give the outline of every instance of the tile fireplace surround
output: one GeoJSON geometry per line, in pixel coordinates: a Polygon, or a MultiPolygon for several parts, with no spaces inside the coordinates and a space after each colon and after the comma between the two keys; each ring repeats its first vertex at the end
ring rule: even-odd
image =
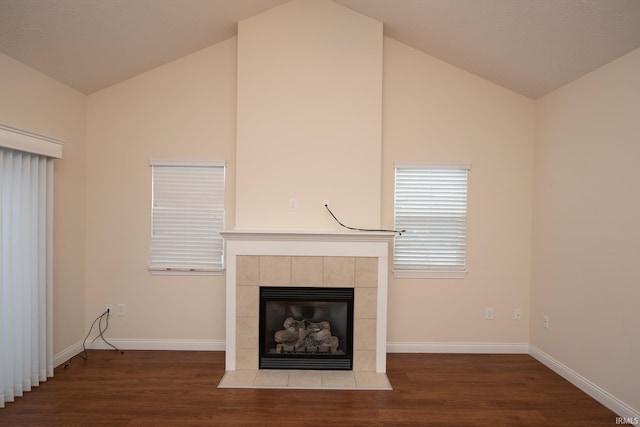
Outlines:
{"type": "Polygon", "coordinates": [[[389,243],[394,233],[317,231],[233,230],[222,232],[226,242],[226,373],[218,387],[268,388],[391,389],[386,375],[387,289],[389,243]],[[355,292],[354,309],[353,371],[264,370],[258,368],[259,353],[258,346],[259,286],[353,287],[355,292]]]}

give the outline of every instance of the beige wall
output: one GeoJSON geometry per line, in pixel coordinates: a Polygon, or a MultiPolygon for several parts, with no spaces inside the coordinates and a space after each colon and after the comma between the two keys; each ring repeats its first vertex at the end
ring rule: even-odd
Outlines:
{"type": "MultiPolygon", "coordinates": [[[[384,41],[384,75],[383,146],[377,156],[385,156],[377,173],[382,175],[383,187],[370,185],[382,200],[382,222],[370,223],[380,212],[380,206],[369,218],[367,226],[393,226],[393,161],[400,160],[470,162],[469,275],[465,280],[391,280],[389,295],[389,342],[461,342],[528,343],[528,316],[533,118],[533,102],[385,37],[384,41]],[[495,309],[495,321],[484,321],[485,306],[495,309]],[[514,308],[522,308],[525,317],[520,322],[511,319],[514,308]]],[[[233,219],[235,135],[235,63],[236,42],[234,38],[90,96],[88,100],[87,299],[87,322],[93,319],[107,304],[127,303],[127,316],[113,318],[110,336],[119,338],[224,340],[224,289],[222,277],[154,276],[147,271],[150,219],[150,177],[149,158],[223,158],[229,161],[227,218],[233,219]]],[[[294,156],[281,165],[282,173],[294,178],[304,160],[294,156]]],[[[245,166],[244,179],[257,183],[266,180],[265,170],[245,166]]],[[[360,206],[345,202],[341,210],[345,217],[360,218],[360,206]]],[[[328,187],[337,194],[354,194],[334,183],[328,187]]],[[[360,160],[349,161],[350,171],[360,171],[360,160]]],[[[270,217],[269,226],[293,228],[270,217]]],[[[296,215],[313,217],[312,224],[319,219],[300,208],[296,215]]],[[[316,185],[307,175],[301,182],[316,185]]],[[[263,188],[266,197],[273,193],[263,188]]]]}
{"type": "Polygon", "coordinates": [[[76,344],[83,338],[85,331],[84,297],[85,293],[85,160],[85,96],[0,53],[0,123],[64,140],[63,159],[55,161],[54,172],[55,185],[54,232],[54,355],[76,344]]]}
{"type": "Polygon", "coordinates": [[[345,223],[362,227],[378,227],[380,222],[380,185],[382,82],[382,24],[327,0],[296,0],[238,23],[238,54],[237,225],[241,228],[332,229],[339,228],[323,207],[323,200],[330,200],[330,205],[345,223]],[[297,211],[289,211],[289,199],[298,199],[297,211]]]}
{"type": "MultiPolygon", "coordinates": [[[[84,261],[84,97],[6,58],[2,67],[15,75],[3,81],[10,96],[2,100],[4,122],[66,139],[65,160],[57,164],[57,207],[66,209],[56,216],[71,232],[57,232],[57,262],[58,272],[56,337],[59,351],[79,341],[88,324],[104,309],[104,304],[127,303],[127,316],[111,318],[110,337],[140,339],[224,340],[224,282],[222,277],[152,276],[147,270],[150,221],[150,158],[220,158],[228,161],[227,225],[233,228],[235,185],[236,38],[233,38],[88,97],[86,170],[87,194],[86,281],[84,261]],[[72,105],[72,113],[60,106],[72,105]]],[[[382,226],[393,225],[393,160],[470,161],[469,278],[462,280],[390,280],[389,342],[527,342],[531,157],[532,102],[387,38],[384,42],[384,113],[382,188],[370,185],[377,194],[365,199],[382,198],[382,226]],[[495,307],[495,321],[483,321],[485,305],[495,307]],[[510,318],[514,308],[523,308],[525,318],[518,323],[510,318]]],[[[353,206],[344,196],[352,193],[333,181],[329,197],[345,218],[361,219],[361,206],[353,206]]],[[[354,153],[348,167],[357,170],[361,163],[354,153]]],[[[301,171],[292,163],[286,167],[289,175],[301,171]]],[[[264,176],[258,172],[248,177],[258,183],[264,176]]],[[[370,222],[380,213],[372,213],[366,225],[378,225],[370,222]]],[[[300,206],[299,216],[309,214],[300,206]]]]}
{"type": "Polygon", "coordinates": [[[127,305],[127,316],[111,318],[109,337],[128,339],[201,340],[224,340],[224,278],[220,276],[179,276],[153,275],[147,270],[150,238],[151,186],[150,158],[217,159],[227,160],[227,226],[233,227],[235,148],[236,37],[183,58],[96,93],[88,96],[87,203],[87,275],[86,286],[87,324],[103,311],[106,303],[127,305]]]}
{"type": "MultiPolygon", "coordinates": [[[[393,225],[393,161],[470,162],[467,279],[390,279],[388,341],[392,343],[530,343],[631,406],[639,408],[637,362],[639,355],[637,310],[639,274],[633,268],[638,252],[640,207],[634,186],[640,178],[635,162],[639,157],[640,51],[636,51],[535,102],[444,63],[389,38],[384,37],[381,128],[381,149],[369,153],[363,168],[355,129],[345,125],[347,138],[325,144],[334,136],[316,128],[305,141],[310,158],[302,152],[262,152],[279,167],[268,187],[253,187],[270,175],[244,151],[242,201],[236,216],[236,124],[237,38],[233,38],[86,97],[1,54],[0,119],[2,123],[65,139],[64,159],[56,162],[55,259],[55,354],[79,343],[106,303],[127,303],[127,316],[111,318],[109,337],[114,339],[224,341],[224,278],[220,276],[160,276],[147,272],[150,225],[150,158],[200,158],[228,160],[227,226],[231,229],[237,216],[243,226],[331,227],[317,200],[328,198],[345,222],[388,227],[393,225]],[[288,182],[316,167],[316,163],[340,166],[336,181],[306,175],[302,187],[271,185],[288,182]],[[364,204],[352,204],[353,188],[339,187],[363,171],[368,183],[377,172],[379,181],[362,191],[364,204]],[[267,197],[268,224],[262,222],[250,199],[254,196],[267,197]],[[293,215],[288,210],[288,198],[299,198],[299,210],[293,215]],[[495,321],[484,321],[484,306],[495,309],[495,321]],[[550,329],[541,328],[541,315],[550,316],[550,329]],[[523,320],[512,320],[513,309],[523,309],[523,320]],[[377,155],[381,169],[372,166],[377,155]]],[[[295,101],[298,93],[284,92],[280,101],[295,101]]],[[[354,120],[352,112],[340,110],[346,123],[354,120]]],[[[304,138],[304,122],[291,140],[304,138]]],[[[331,110],[337,105],[327,102],[322,109],[331,110]]]]}
{"type": "Polygon", "coordinates": [[[534,101],[528,99],[417,51],[390,38],[385,38],[384,49],[383,166],[383,226],[393,226],[394,161],[470,162],[468,202],[468,276],[464,279],[391,279],[389,289],[389,342],[449,342],[528,343],[528,309],[530,277],[532,162],[534,101]],[[494,320],[484,320],[484,307],[494,307],[494,320]],[[520,307],[523,312],[522,320],[513,320],[513,310],[520,307]]]}
{"type": "Polygon", "coordinates": [[[640,200],[638,196],[640,141],[640,49],[629,54],[538,100],[536,104],[536,137],[535,158],[533,266],[531,341],[533,345],[633,407],[640,408],[638,361],[640,357],[638,306],[640,299],[640,276],[637,265],[640,248],[640,200]],[[549,328],[543,330],[541,320],[544,314],[549,315],[549,328]]]}

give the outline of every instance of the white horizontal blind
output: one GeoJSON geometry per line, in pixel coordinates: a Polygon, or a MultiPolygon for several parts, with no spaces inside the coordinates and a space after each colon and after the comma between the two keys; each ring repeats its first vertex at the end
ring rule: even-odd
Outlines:
{"type": "Polygon", "coordinates": [[[152,160],[152,231],[149,269],[157,271],[172,271],[211,272],[223,270],[224,246],[223,237],[218,233],[224,228],[224,203],[225,169],[223,162],[164,161],[152,160]]]}
{"type": "Polygon", "coordinates": [[[427,165],[405,164],[397,163],[395,171],[395,229],[407,231],[394,239],[394,274],[415,273],[453,273],[452,277],[459,277],[455,273],[463,274],[466,270],[466,233],[468,164],[449,164],[427,165]]]}

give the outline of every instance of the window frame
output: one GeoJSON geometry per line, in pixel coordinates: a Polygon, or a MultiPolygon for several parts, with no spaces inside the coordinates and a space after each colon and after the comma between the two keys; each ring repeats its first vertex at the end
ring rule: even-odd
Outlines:
{"type": "MultiPolygon", "coordinates": [[[[467,239],[469,172],[471,168],[471,163],[402,162],[397,161],[394,165],[394,228],[408,230],[401,235],[395,237],[393,245],[393,273],[395,278],[465,278],[467,274],[467,239]],[[443,183],[452,190],[460,191],[464,190],[464,194],[453,199],[455,206],[450,206],[443,212],[449,215],[454,215],[458,217],[457,225],[448,222],[446,231],[448,237],[453,237],[452,250],[460,251],[453,246],[462,244],[462,262],[455,262],[448,265],[444,264],[438,265],[418,262],[414,264],[408,261],[402,263],[398,260],[399,256],[408,257],[411,249],[400,248],[399,242],[411,236],[411,224],[398,219],[404,209],[406,214],[407,206],[399,210],[399,198],[405,197],[406,193],[399,195],[398,170],[409,170],[432,170],[436,173],[443,170],[456,171],[464,171],[464,185],[456,187],[455,183],[449,182],[443,183]],[[460,218],[463,218],[462,225],[460,225],[460,218]],[[461,206],[465,209],[460,213],[461,206]],[[463,237],[459,236],[461,230],[463,237]]],[[[431,221],[427,218],[419,222],[415,227],[420,228],[426,228],[431,221]]],[[[419,177],[419,184],[433,183],[433,180],[423,177],[419,177]]],[[[413,200],[408,203],[414,203],[412,209],[420,209],[420,200],[413,200]]],[[[400,191],[406,191],[406,182],[400,191]]],[[[414,245],[419,243],[416,238],[413,243],[414,245]]],[[[434,197],[430,194],[427,198],[434,197]]],[[[432,219],[436,215],[431,215],[432,219]]],[[[423,198],[422,203],[426,202],[423,198]]]]}
{"type": "MultiPolygon", "coordinates": [[[[226,161],[222,160],[159,159],[151,159],[149,163],[151,170],[151,216],[148,270],[153,274],[168,275],[223,275],[225,268],[225,244],[220,232],[224,230],[225,214],[226,161]],[[163,239],[173,241],[174,246],[172,250],[179,251],[170,256],[177,258],[176,254],[183,250],[187,252],[184,248],[189,244],[183,239],[170,239],[168,233],[161,237],[156,234],[157,230],[164,226],[156,224],[162,223],[162,215],[156,204],[159,197],[158,189],[159,181],[157,172],[164,167],[169,168],[162,172],[170,172],[169,167],[176,172],[176,168],[188,168],[193,171],[208,170],[215,172],[209,177],[196,175],[190,178],[195,180],[202,179],[204,184],[208,178],[215,187],[207,197],[212,197],[206,205],[197,206],[201,201],[191,199],[196,205],[196,211],[202,212],[208,210],[212,213],[219,212],[219,216],[209,221],[214,228],[208,228],[202,225],[202,231],[207,234],[214,234],[211,241],[214,245],[209,251],[219,253],[219,260],[206,265],[195,259],[208,251],[207,249],[197,250],[198,255],[186,262],[168,261],[164,262],[158,259],[158,243],[163,239]]],[[[195,213],[186,209],[180,211],[165,205],[164,210],[171,209],[186,222],[186,218],[195,213]]],[[[182,231],[193,232],[194,221],[190,221],[191,227],[181,227],[182,231]]],[[[204,237],[195,240],[206,243],[208,238],[204,237]]],[[[191,194],[196,197],[202,196],[201,192],[191,194]]],[[[186,195],[186,191],[179,194],[186,195]]],[[[161,203],[167,203],[166,199],[161,203]]],[[[218,259],[218,255],[213,258],[218,259]]]]}

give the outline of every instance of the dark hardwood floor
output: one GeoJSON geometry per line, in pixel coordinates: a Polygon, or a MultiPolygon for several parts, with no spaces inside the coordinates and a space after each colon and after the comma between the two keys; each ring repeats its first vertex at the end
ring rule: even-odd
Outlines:
{"type": "Polygon", "coordinates": [[[387,373],[394,391],[271,390],[267,389],[218,389],[217,385],[224,373],[224,352],[127,351],[122,355],[114,351],[90,351],[88,361],[75,357],[67,369],[56,368],[55,377],[0,410],[0,425],[5,426],[287,426],[534,426],[615,426],[616,415],[528,355],[398,354],[388,354],[387,373]]]}

